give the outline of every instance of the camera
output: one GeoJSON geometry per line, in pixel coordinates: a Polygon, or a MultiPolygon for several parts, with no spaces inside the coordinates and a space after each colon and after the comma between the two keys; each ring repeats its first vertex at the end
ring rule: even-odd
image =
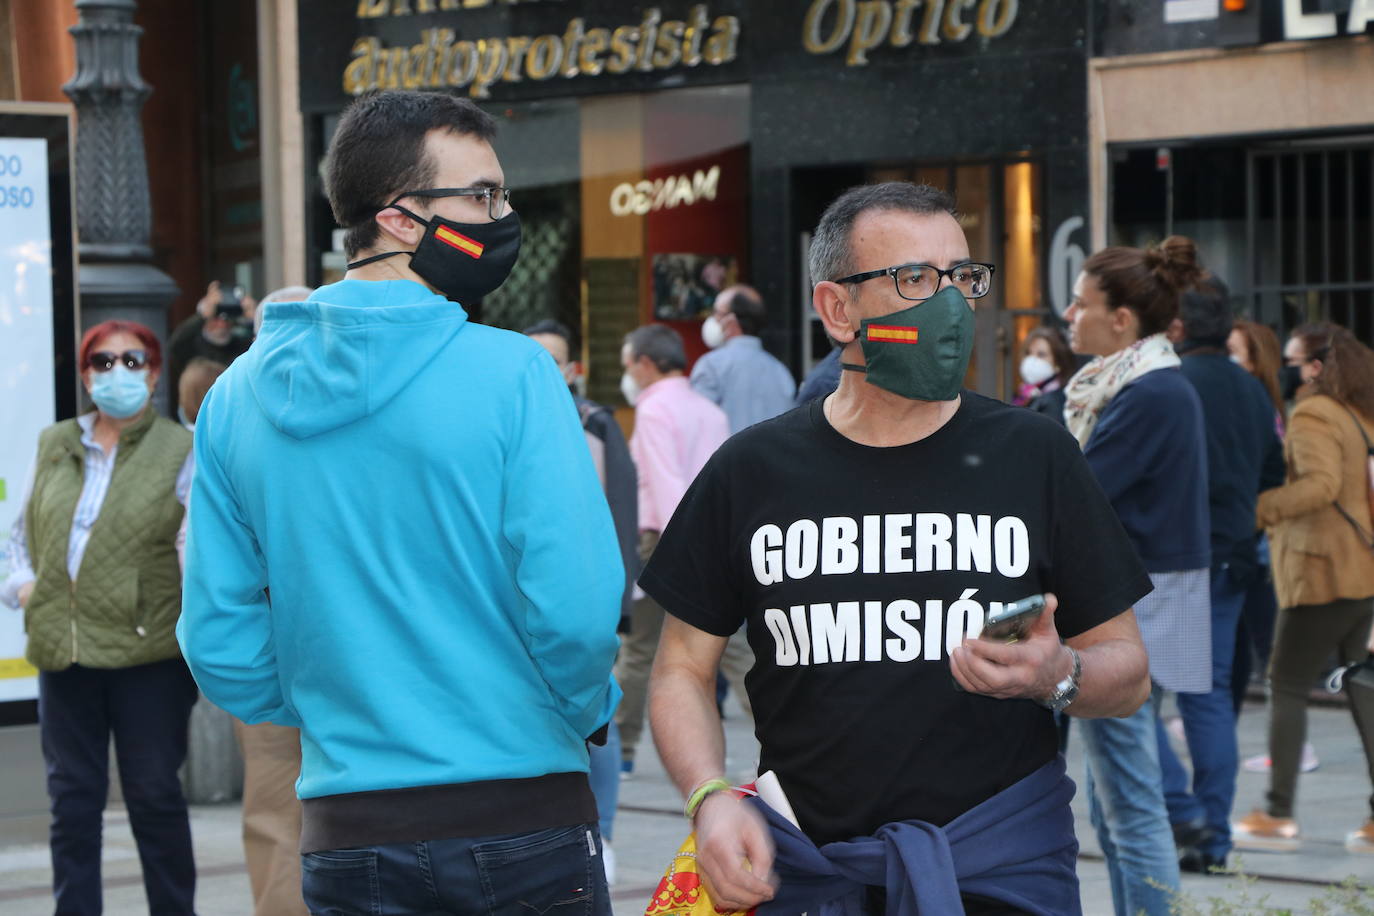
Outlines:
{"type": "Polygon", "coordinates": [[[244,289],[240,286],[235,285],[231,286],[222,286],[221,298],[216,307],[215,316],[226,321],[235,322],[241,321],[244,316],[243,303],[244,289]]]}

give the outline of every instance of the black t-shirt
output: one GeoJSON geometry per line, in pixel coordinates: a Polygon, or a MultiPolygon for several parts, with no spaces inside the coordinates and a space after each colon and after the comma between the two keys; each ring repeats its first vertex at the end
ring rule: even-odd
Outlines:
{"type": "Polygon", "coordinates": [[[746,680],[762,748],[760,771],[775,770],[806,834],[817,844],[871,834],[884,823],[913,818],[942,825],[1047,763],[1058,751],[1052,713],[1030,700],[1000,700],[957,690],[949,668],[948,649],[1002,604],[1047,591],[1058,595],[1057,630],[1068,639],[1118,615],[1151,589],[1149,579],[1075,442],[1062,427],[1042,416],[964,391],[961,407],[945,426],[920,442],[885,449],[860,445],[837,433],[825,418],[821,399],[734,435],[707,463],[674,513],[639,584],[677,618],[714,635],[729,636],[744,623],[757,660],[746,680]]]}

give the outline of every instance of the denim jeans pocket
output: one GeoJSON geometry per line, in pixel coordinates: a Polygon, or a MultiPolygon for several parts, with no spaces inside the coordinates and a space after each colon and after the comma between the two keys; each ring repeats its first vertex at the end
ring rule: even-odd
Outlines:
{"type": "Polygon", "coordinates": [[[472,850],[491,916],[591,916],[598,893],[600,873],[594,859],[599,853],[594,838],[595,827],[589,823],[494,840],[475,845],[472,850]]]}
{"type": "Polygon", "coordinates": [[[382,911],[376,851],[368,847],[307,853],[302,855],[302,890],[305,903],[313,916],[380,916],[382,911]]]}

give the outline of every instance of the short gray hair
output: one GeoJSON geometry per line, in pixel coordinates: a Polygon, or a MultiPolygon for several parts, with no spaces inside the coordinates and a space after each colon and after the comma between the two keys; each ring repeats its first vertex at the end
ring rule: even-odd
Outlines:
{"type": "Polygon", "coordinates": [[[292,285],[275,290],[265,295],[258,304],[253,316],[255,337],[260,333],[264,317],[264,306],[270,303],[303,301],[313,294],[314,290],[309,287],[298,285],[292,285]]]}
{"type": "Polygon", "coordinates": [[[812,239],[808,259],[812,285],[824,281],[833,281],[854,273],[850,238],[853,227],[859,216],[870,211],[902,211],[922,215],[945,213],[954,216],[954,201],[948,193],[932,186],[896,181],[850,188],[827,207],[820,220],[812,239]]]}
{"type": "Polygon", "coordinates": [[[685,370],[686,366],[685,348],[681,335],[674,329],[664,324],[651,324],[638,327],[625,336],[625,344],[629,346],[631,360],[637,359],[642,356],[649,358],[660,373],[666,373],[676,370],[685,370]]]}

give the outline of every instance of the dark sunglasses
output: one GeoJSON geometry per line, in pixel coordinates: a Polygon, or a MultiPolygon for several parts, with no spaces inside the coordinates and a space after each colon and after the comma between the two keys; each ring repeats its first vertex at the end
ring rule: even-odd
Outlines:
{"type": "Polygon", "coordinates": [[[108,372],[117,364],[121,364],[130,370],[137,370],[145,368],[148,364],[147,353],[143,350],[129,350],[118,354],[108,351],[101,351],[90,354],[87,363],[87,367],[98,373],[108,372]]]}

